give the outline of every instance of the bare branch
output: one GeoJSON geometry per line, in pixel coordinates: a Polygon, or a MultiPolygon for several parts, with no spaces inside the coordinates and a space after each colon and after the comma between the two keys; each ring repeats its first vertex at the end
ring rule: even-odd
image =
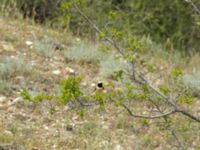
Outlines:
{"type": "MultiPolygon", "coordinates": [[[[83,18],[97,31],[95,32],[101,33],[99,34],[103,33],[92,20],[81,11],[79,7],[75,4],[74,3],[74,7],[83,18]]],[[[115,42],[111,39],[107,37],[105,37],[105,41],[106,39],[111,45],[115,47],[116,50],[117,48],[117,51],[121,54],[123,54],[123,50],[115,43],[117,42],[115,42]]]]}
{"type": "Polygon", "coordinates": [[[128,113],[132,116],[138,118],[153,119],[162,118],[173,114],[177,111],[174,110],[161,114],[162,115],[150,116],[139,115],[133,114],[133,113],[125,104],[121,104],[122,107],[127,110],[128,113]]]}
{"type": "Polygon", "coordinates": [[[196,6],[192,0],[183,0],[186,2],[191,4],[197,14],[200,16],[200,9],[196,6]]]}

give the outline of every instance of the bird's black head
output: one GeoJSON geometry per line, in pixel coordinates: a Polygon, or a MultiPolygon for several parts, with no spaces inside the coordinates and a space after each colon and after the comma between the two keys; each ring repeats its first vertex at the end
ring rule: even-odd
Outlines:
{"type": "Polygon", "coordinates": [[[103,88],[103,83],[102,82],[98,82],[97,87],[99,88],[103,88]]]}

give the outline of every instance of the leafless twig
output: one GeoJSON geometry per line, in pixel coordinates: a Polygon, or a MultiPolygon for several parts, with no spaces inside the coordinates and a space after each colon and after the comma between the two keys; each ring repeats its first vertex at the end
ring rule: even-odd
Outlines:
{"type": "Polygon", "coordinates": [[[177,111],[174,110],[164,113],[160,115],[150,116],[139,115],[133,114],[133,113],[125,104],[121,104],[122,107],[125,108],[130,115],[136,118],[140,118],[151,119],[155,119],[165,117],[173,114],[177,111]]]}
{"type": "Polygon", "coordinates": [[[192,0],[183,0],[186,2],[191,4],[197,14],[200,16],[200,10],[195,4],[192,0]]]}

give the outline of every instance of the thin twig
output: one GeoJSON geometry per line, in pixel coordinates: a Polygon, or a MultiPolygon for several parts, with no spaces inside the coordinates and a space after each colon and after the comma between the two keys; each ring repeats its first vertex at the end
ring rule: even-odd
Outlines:
{"type": "MultiPolygon", "coordinates": [[[[74,7],[83,18],[93,27],[96,31],[97,32],[101,34],[104,32],[102,31],[98,28],[98,27],[89,17],[84,14],[76,4],[74,4],[74,7]]],[[[115,43],[117,42],[115,42],[111,39],[107,37],[105,37],[105,40],[109,42],[111,45],[115,47],[120,54],[123,54],[123,50],[115,43]]]]}
{"type": "Polygon", "coordinates": [[[186,2],[190,3],[198,15],[200,16],[200,9],[196,6],[192,0],[183,0],[186,2]]]}
{"type": "Polygon", "coordinates": [[[136,118],[142,118],[149,119],[153,119],[162,118],[173,114],[177,111],[173,110],[166,113],[160,114],[162,115],[150,116],[139,115],[133,114],[133,113],[125,104],[121,104],[122,107],[125,108],[130,115],[136,118]]]}

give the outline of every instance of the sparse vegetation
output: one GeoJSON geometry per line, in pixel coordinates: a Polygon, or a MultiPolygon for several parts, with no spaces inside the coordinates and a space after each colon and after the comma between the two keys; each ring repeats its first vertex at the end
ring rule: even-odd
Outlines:
{"type": "Polygon", "coordinates": [[[93,47],[87,44],[85,44],[78,42],[78,44],[74,46],[69,48],[69,49],[64,52],[64,54],[66,61],[72,61],[70,60],[76,61],[81,63],[82,62],[86,62],[90,63],[97,64],[103,59],[105,58],[103,57],[106,57],[104,53],[99,51],[98,50],[97,48],[93,46],[93,47]]]}
{"type": "Polygon", "coordinates": [[[0,62],[0,79],[4,80],[8,80],[13,77],[17,74],[24,74],[29,73],[31,72],[33,67],[31,63],[27,63],[23,58],[22,56],[18,56],[15,58],[6,58],[0,62]]]}
{"type": "Polygon", "coordinates": [[[17,56],[13,58],[10,57],[4,58],[3,58],[1,62],[0,63],[0,93],[7,92],[7,93],[11,92],[12,88],[14,88],[15,87],[14,83],[12,83],[14,77],[16,77],[18,75],[25,75],[30,74],[33,68],[32,64],[29,61],[28,63],[24,60],[23,56],[17,56]]]}
{"type": "Polygon", "coordinates": [[[6,92],[7,93],[11,91],[11,86],[12,88],[13,84],[9,82],[4,80],[0,80],[0,93],[2,93],[6,92]]]}
{"type": "Polygon", "coordinates": [[[149,1],[143,2],[136,0],[132,1],[128,0],[122,2],[113,0],[104,2],[98,1],[63,1],[56,10],[51,12],[56,14],[44,14],[52,8],[46,8],[48,0],[43,1],[39,0],[23,5],[30,1],[17,1],[19,5],[15,4],[16,0],[0,2],[1,10],[0,25],[1,29],[0,50],[0,149],[40,149],[44,150],[53,149],[85,149],[90,150],[113,149],[117,150],[124,149],[199,149],[200,126],[199,109],[200,105],[199,98],[199,77],[198,64],[200,57],[198,53],[192,55],[194,51],[185,53],[185,49],[175,49],[185,47],[190,48],[192,43],[196,46],[196,36],[187,41],[189,35],[184,35],[182,43],[180,38],[187,29],[187,33],[193,27],[192,34],[198,34],[198,7],[193,14],[194,4],[199,4],[194,0],[183,3],[179,1],[165,4],[165,2],[157,2],[158,6],[149,1]],[[29,10],[21,10],[26,20],[8,14],[18,8],[26,5],[29,10]],[[144,15],[143,9],[152,14],[159,12],[158,16],[145,16],[142,26],[137,19],[144,15]],[[172,28],[171,23],[168,22],[173,15],[178,18],[174,25],[177,32],[168,31],[168,27],[172,28]],[[48,27],[53,21],[54,15],[63,23],[57,22],[53,29],[48,27]],[[158,33],[152,34],[157,29],[154,25],[160,21],[164,24],[158,24],[158,33]],[[189,18],[186,26],[182,26],[187,14],[189,18]],[[152,18],[153,23],[147,28],[142,28],[148,24],[152,18]],[[46,11],[42,14],[41,9],[36,11],[40,6],[46,11]],[[88,42],[91,33],[93,42],[88,42]],[[28,21],[28,17],[34,17],[33,21],[28,21]],[[133,17],[132,10],[138,10],[133,17]],[[145,35],[148,30],[152,29],[149,35],[145,35]],[[180,17],[179,11],[185,14],[180,17]],[[166,8],[172,10],[168,14],[166,8]],[[168,15],[166,21],[163,15],[168,15]],[[191,22],[196,24],[191,27],[191,22]],[[81,35],[85,36],[83,41],[81,35]],[[72,36],[71,32],[77,35],[72,36]],[[10,8],[7,12],[5,8],[10,8]],[[179,9],[174,12],[174,8],[179,9]]]}
{"type": "Polygon", "coordinates": [[[194,72],[191,74],[187,74],[182,77],[183,82],[185,85],[185,86],[189,88],[191,92],[194,96],[200,96],[199,92],[200,94],[200,72],[194,72]]]}
{"type": "Polygon", "coordinates": [[[53,57],[56,50],[56,46],[53,42],[53,40],[51,40],[46,37],[46,38],[40,40],[38,39],[35,40],[33,44],[33,48],[36,52],[37,54],[48,58],[52,58],[53,57]]]}
{"type": "Polygon", "coordinates": [[[102,76],[107,77],[111,77],[115,75],[115,73],[119,72],[120,71],[126,71],[130,68],[129,67],[128,63],[124,60],[116,57],[112,55],[110,56],[109,56],[105,59],[103,59],[100,63],[100,74],[101,72],[102,76]]]}

